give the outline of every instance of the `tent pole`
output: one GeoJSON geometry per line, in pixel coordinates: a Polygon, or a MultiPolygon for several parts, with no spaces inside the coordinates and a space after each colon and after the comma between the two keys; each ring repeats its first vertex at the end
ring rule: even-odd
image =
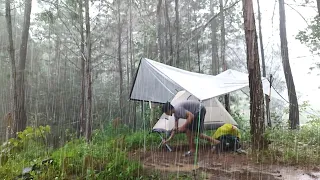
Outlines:
{"type": "Polygon", "coordinates": [[[145,133],[146,133],[145,129],[146,131],[145,126],[145,115],[144,117],[145,110],[144,105],[144,101],[142,101],[142,111],[143,117],[142,117],[144,129],[144,153],[146,152],[146,134],[145,133]]]}

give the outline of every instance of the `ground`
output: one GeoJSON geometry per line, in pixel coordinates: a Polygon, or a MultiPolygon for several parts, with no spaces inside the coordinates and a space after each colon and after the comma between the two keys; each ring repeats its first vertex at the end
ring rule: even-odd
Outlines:
{"type": "Polygon", "coordinates": [[[257,163],[247,155],[243,154],[238,154],[230,152],[218,155],[212,150],[210,146],[202,145],[204,146],[199,147],[199,154],[196,165],[195,162],[195,157],[184,157],[183,155],[189,147],[180,145],[181,146],[171,146],[173,151],[169,152],[165,147],[161,148],[154,148],[144,152],[143,149],[129,155],[133,158],[138,159],[142,162],[145,169],[157,170],[164,173],[171,173],[182,174],[187,173],[189,177],[194,177],[193,179],[236,180],[281,180],[309,180],[320,179],[320,169],[316,166],[293,166],[276,164],[268,162],[263,163],[257,163]]]}

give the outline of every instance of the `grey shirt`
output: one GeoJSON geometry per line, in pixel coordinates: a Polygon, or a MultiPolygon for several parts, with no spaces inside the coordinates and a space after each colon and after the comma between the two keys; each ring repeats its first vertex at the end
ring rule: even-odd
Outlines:
{"type": "Polygon", "coordinates": [[[202,103],[200,108],[200,102],[198,101],[188,100],[186,101],[180,102],[180,103],[175,105],[174,107],[175,111],[174,116],[176,121],[181,118],[182,119],[186,119],[186,115],[187,111],[188,111],[195,115],[195,114],[199,112],[202,107],[203,109],[204,105],[203,107],[202,103]]]}

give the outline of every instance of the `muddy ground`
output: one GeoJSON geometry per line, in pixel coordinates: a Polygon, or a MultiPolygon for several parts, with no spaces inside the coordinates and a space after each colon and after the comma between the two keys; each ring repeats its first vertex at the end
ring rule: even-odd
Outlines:
{"type": "Polygon", "coordinates": [[[143,150],[137,151],[131,154],[132,158],[138,159],[142,162],[145,169],[157,170],[166,173],[178,173],[176,174],[188,173],[194,179],[231,180],[311,180],[320,179],[320,168],[316,166],[298,166],[282,165],[269,162],[262,163],[258,163],[245,154],[239,154],[231,152],[217,154],[208,146],[202,145],[204,146],[199,147],[199,153],[196,164],[195,156],[185,157],[182,155],[188,150],[188,146],[171,146],[173,152],[169,152],[165,147],[161,148],[154,148],[151,150],[143,152],[143,150]]]}

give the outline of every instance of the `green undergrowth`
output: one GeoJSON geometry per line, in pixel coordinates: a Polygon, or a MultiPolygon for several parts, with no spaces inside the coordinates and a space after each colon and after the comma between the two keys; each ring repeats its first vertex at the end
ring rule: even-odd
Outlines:
{"type": "MultiPolygon", "coordinates": [[[[129,158],[131,153],[144,147],[148,150],[152,151],[158,148],[161,141],[159,134],[142,131],[132,132],[128,127],[124,126],[114,129],[110,125],[101,131],[101,129],[93,131],[92,141],[88,143],[82,138],[73,138],[58,149],[54,149],[48,146],[48,140],[51,135],[51,130],[49,126],[27,127],[24,131],[19,133],[17,138],[13,138],[2,144],[0,148],[0,176],[3,179],[21,179],[24,170],[24,176],[31,176],[35,179],[161,179],[164,177],[163,173],[150,171],[142,168],[142,162],[129,158]]],[[[266,130],[266,138],[272,141],[268,150],[263,152],[262,161],[275,163],[296,164],[302,165],[309,164],[319,165],[320,159],[320,119],[316,119],[303,126],[298,130],[290,130],[284,127],[277,127],[266,130]]],[[[187,145],[185,134],[177,134],[169,143],[170,146],[175,145],[187,145]]],[[[166,178],[184,179],[188,179],[191,174],[173,174],[166,174],[166,178]]],[[[242,141],[246,142],[250,142],[250,138],[249,129],[242,132],[242,141]]],[[[206,131],[205,134],[211,136],[214,131],[206,131]]],[[[200,144],[207,143],[204,141],[200,141],[200,144]]]]}
{"type": "Polygon", "coordinates": [[[106,129],[94,131],[92,140],[89,144],[82,138],[73,138],[60,148],[56,149],[48,148],[47,138],[51,135],[49,126],[43,127],[42,126],[35,128],[27,127],[26,130],[18,134],[18,138],[13,138],[6,142],[1,146],[1,150],[0,159],[1,157],[0,176],[3,179],[27,179],[32,176],[35,179],[150,179],[150,177],[145,175],[140,162],[128,158],[129,152],[146,147],[150,149],[154,146],[158,146],[161,141],[158,134],[141,131],[131,132],[129,128],[125,126],[120,127],[115,130],[110,124],[106,129]]]}
{"type": "Polygon", "coordinates": [[[268,150],[264,152],[264,160],[269,161],[292,165],[320,165],[320,119],[314,118],[306,124],[301,126],[299,130],[291,130],[286,127],[277,127],[270,129],[266,129],[266,138],[272,142],[269,146],[268,150]]]}

